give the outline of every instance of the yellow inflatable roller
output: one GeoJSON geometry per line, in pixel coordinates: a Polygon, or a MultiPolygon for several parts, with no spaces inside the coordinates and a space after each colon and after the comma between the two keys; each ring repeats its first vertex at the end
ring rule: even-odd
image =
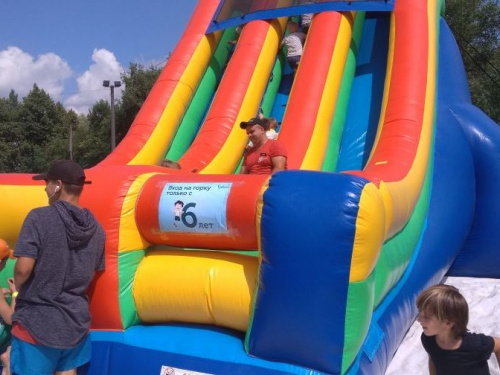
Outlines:
{"type": "Polygon", "coordinates": [[[258,271],[258,258],[250,256],[208,251],[159,250],[149,252],[138,268],[135,280],[133,293],[139,317],[145,323],[184,322],[218,325],[246,332],[250,315],[252,298],[256,286],[258,271]]]}

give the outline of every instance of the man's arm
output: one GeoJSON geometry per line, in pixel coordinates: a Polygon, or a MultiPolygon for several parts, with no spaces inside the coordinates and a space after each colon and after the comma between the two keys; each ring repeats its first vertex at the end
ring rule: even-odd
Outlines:
{"type": "Polygon", "coordinates": [[[272,168],[271,174],[272,174],[279,171],[285,170],[286,162],[286,157],[284,156],[275,156],[271,158],[272,168]]]}
{"type": "Polygon", "coordinates": [[[241,164],[240,173],[241,174],[248,174],[249,172],[248,168],[246,167],[248,166],[242,165],[241,164]]]}
{"type": "Polygon", "coordinates": [[[32,273],[34,266],[36,262],[36,259],[28,257],[19,256],[14,267],[14,283],[17,290],[20,290],[23,284],[28,280],[32,273]]]}

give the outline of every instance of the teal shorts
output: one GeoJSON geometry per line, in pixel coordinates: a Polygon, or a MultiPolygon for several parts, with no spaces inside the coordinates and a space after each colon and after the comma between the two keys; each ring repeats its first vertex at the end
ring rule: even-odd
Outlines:
{"type": "Polygon", "coordinates": [[[51,375],[57,371],[65,371],[77,368],[89,362],[91,357],[91,342],[90,335],[87,335],[85,339],[74,348],[66,349],[58,349],[49,347],[42,345],[34,345],[12,336],[12,344],[10,357],[11,359],[11,372],[17,375],[28,375],[32,374],[43,375],[51,375]]]}
{"type": "Polygon", "coordinates": [[[11,340],[11,332],[10,334],[11,327],[2,323],[1,325],[0,323],[0,353],[3,353],[10,344],[11,340]]]}

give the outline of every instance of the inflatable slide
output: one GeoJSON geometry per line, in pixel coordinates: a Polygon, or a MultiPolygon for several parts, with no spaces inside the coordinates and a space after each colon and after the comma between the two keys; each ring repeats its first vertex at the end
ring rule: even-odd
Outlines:
{"type": "MultiPolygon", "coordinates": [[[[494,228],[500,217],[500,160],[500,128],[471,103],[465,72],[455,40],[443,19],[444,3],[439,0],[395,0],[392,11],[371,11],[358,1],[356,11],[324,10],[319,3],[298,7],[295,13],[315,12],[296,75],[287,65],[282,43],[289,17],[269,17],[273,8],[293,7],[294,1],[248,1],[247,13],[257,15],[248,22],[241,16],[242,30],[231,27],[206,33],[216,15],[231,18],[235,11],[218,0],[200,0],[185,31],[123,141],[104,161],[85,172],[93,184],[85,186],[82,203],[93,211],[106,230],[106,270],[99,274],[89,293],[91,299],[93,352],[88,374],[383,374],[405,333],[416,317],[415,295],[446,275],[500,278],[499,231],[494,228]],[[237,174],[248,137],[238,124],[256,115],[260,108],[279,122],[279,139],[288,149],[288,170],[269,177],[237,174]],[[159,167],[164,157],[180,162],[181,170],[159,167]]],[[[43,187],[29,175],[0,174],[0,235],[13,249],[24,218],[31,209],[48,203],[43,187]]]]}

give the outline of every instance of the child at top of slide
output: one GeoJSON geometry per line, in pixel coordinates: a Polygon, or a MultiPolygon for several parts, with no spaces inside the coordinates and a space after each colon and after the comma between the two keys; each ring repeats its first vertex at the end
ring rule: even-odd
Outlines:
{"type": "Polygon", "coordinates": [[[303,46],[306,36],[304,33],[299,31],[299,26],[297,22],[289,22],[288,26],[287,26],[289,33],[286,37],[284,37],[281,43],[281,46],[287,46],[287,61],[290,66],[293,70],[295,74],[301,58],[303,51],[303,46]]]}

